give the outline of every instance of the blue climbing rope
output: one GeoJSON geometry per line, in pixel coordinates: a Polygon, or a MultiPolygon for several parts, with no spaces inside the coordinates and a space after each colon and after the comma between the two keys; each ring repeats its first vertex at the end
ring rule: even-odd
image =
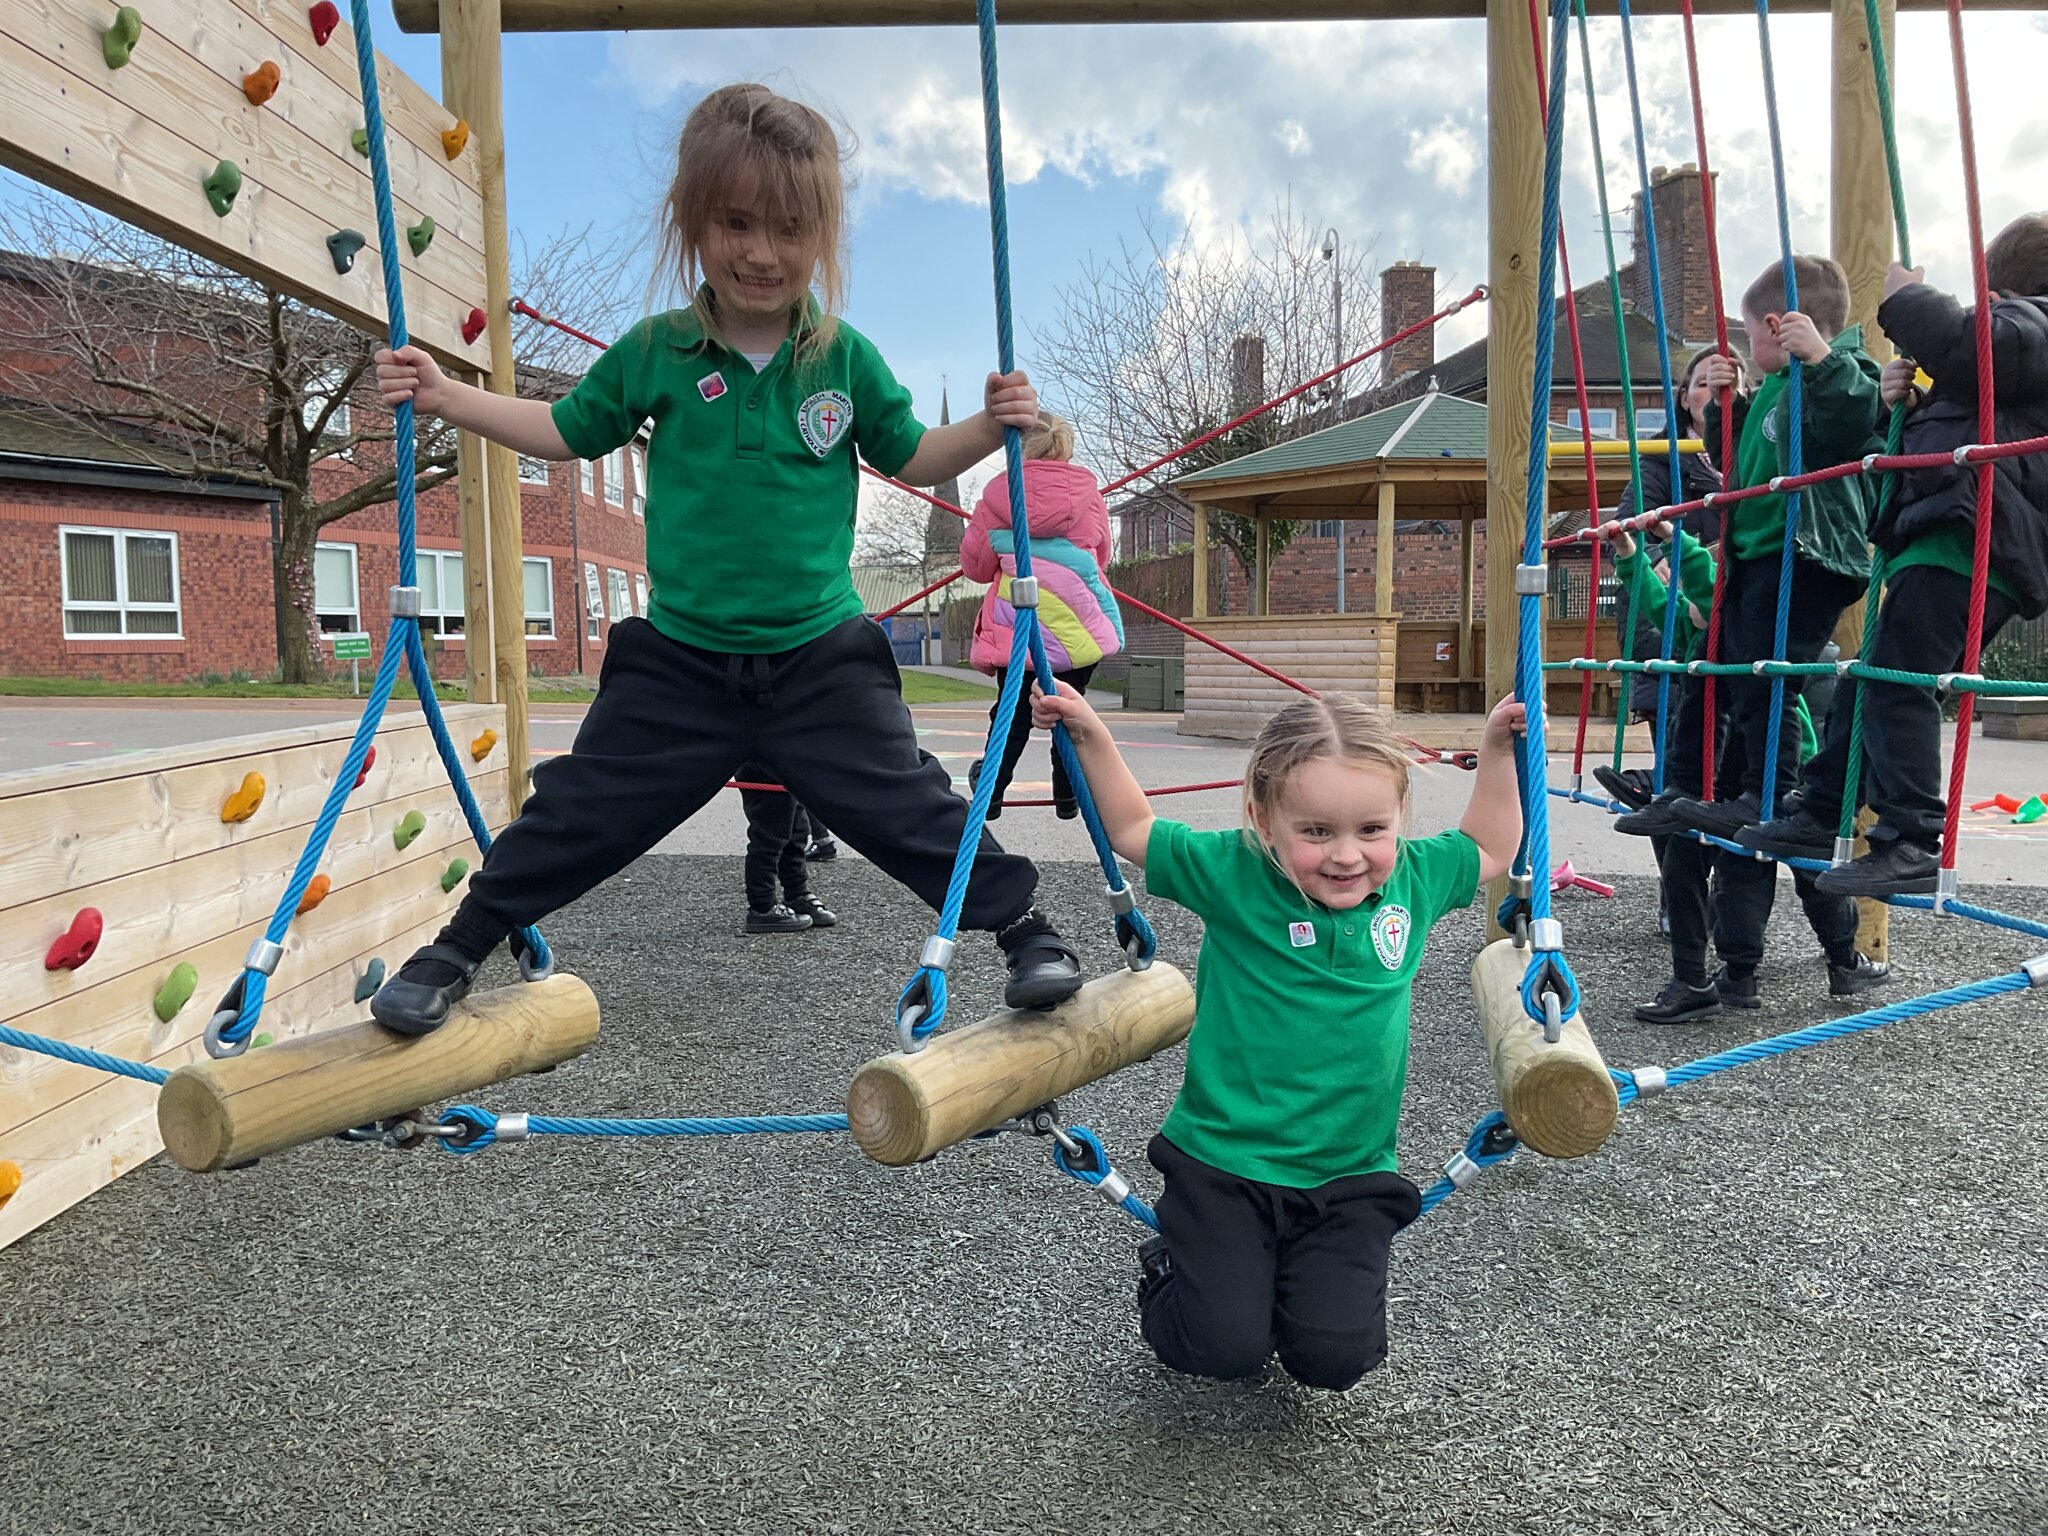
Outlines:
{"type": "MultiPolygon", "coordinates": [[[[1758,0],[1756,5],[1786,310],[1797,311],[1798,296],[1772,52],[1768,0],[1758,0]]],[[[1779,576],[1772,660],[1786,660],[1792,576],[1803,493],[1796,488],[1785,494],[1785,529],[1779,576]]],[[[1783,451],[1788,454],[1786,475],[1794,478],[1803,472],[1804,388],[1802,360],[1791,356],[1784,408],[1781,412],[1783,451]]],[[[1771,675],[1760,820],[1767,822],[1773,818],[1785,687],[1783,674],[1771,675]]]]}
{"type": "Polygon", "coordinates": [[[159,1085],[165,1082],[170,1074],[166,1070],[77,1046],[70,1043],[0,1025],[0,1044],[34,1052],[101,1071],[159,1085]]]}
{"type": "Polygon", "coordinates": [[[1518,570],[1519,633],[1516,660],[1516,690],[1527,711],[1527,727],[1518,748],[1518,786],[1524,819],[1523,872],[1528,877],[1532,948],[1521,991],[1525,1012],[1539,1024],[1549,1021],[1548,996],[1565,1018],[1579,1010],[1579,987],[1562,950],[1558,927],[1550,915],[1548,803],[1542,789],[1547,786],[1542,635],[1544,590],[1526,577],[1545,573],[1543,538],[1548,486],[1549,386],[1553,365],[1561,190],[1562,134],[1570,9],[1568,0],[1552,0],[1551,77],[1546,118],[1542,222],[1537,281],[1537,321],[1526,488],[1523,560],[1518,570]]]}
{"type": "Polygon", "coordinates": [[[1066,1146],[1056,1139],[1051,1148],[1051,1158],[1056,1169],[1093,1189],[1105,1200],[1155,1232],[1160,1230],[1155,1210],[1133,1192],[1127,1182],[1115,1171],[1099,1138],[1085,1126],[1066,1127],[1063,1133],[1067,1139],[1079,1143],[1086,1150],[1087,1160],[1077,1162],[1066,1146]]]}
{"type": "Polygon", "coordinates": [[[734,1135],[833,1132],[848,1130],[848,1117],[843,1114],[790,1115],[710,1118],[674,1118],[502,1116],[475,1105],[461,1104],[448,1107],[442,1114],[442,1122],[464,1128],[461,1137],[440,1139],[447,1151],[465,1154],[477,1152],[506,1141],[541,1135],[599,1137],[705,1137],[734,1135]]]}
{"type": "MultiPolygon", "coordinates": [[[[921,957],[919,968],[899,994],[896,1011],[899,1041],[907,1051],[920,1048],[944,1021],[948,1000],[946,973],[998,773],[994,772],[1021,701],[1027,670],[1047,696],[1057,688],[1039,625],[1023,473],[1022,433],[1005,424],[1003,438],[1015,573],[1010,583],[1014,618],[1011,654],[984,750],[984,772],[975,786],[934,937],[921,957]]],[[[994,0],[977,0],[977,10],[999,372],[1007,374],[1016,366],[994,0]]],[[[1118,942],[1132,970],[1148,967],[1156,952],[1157,940],[1123,875],[1068,731],[1061,724],[1053,730],[1053,746],[1061,760],[1104,875],[1118,942]]]]}
{"type": "MultiPolygon", "coordinates": [[[[394,612],[375,680],[351,744],[297,864],[260,941],[252,950],[246,967],[222,999],[206,1031],[208,1050],[233,1055],[245,1046],[258,1024],[269,977],[279,960],[298,906],[314,876],[362,769],[393,692],[401,656],[407,661],[425,718],[473,839],[486,854],[492,838],[446,725],[421,638],[417,613],[394,612]]],[[[371,166],[390,348],[395,351],[408,343],[391,180],[367,0],[352,0],[352,18],[371,166]]],[[[399,567],[397,590],[418,594],[414,408],[409,399],[394,407],[394,447],[399,567]]],[[[516,936],[524,974],[545,975],[552,957],[537,929],[528,927],[516,936]]]]}

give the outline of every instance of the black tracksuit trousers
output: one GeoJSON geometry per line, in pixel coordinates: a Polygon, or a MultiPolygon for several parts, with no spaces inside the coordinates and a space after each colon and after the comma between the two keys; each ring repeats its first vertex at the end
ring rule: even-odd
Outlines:
{"type": "MultiPolygon", "coordinates": [[[[1733,662],[1768,660],[1774,656],[1780,558],[1731,559],[1723,602],[1723,660],[1733,662]]],[[[1793,561],[1785,657],[1788,662],[1809,663],[1819,659],[1843,611],[1864,594],[1865,584],[1798,555],[1793,561]]],[[[1731,799],[1745,792],[1761,796],[1766,778],[1772,678],[1754,675],[1722,678],[1720,690],[1730,695],[1729,755],[1738,758],[1739,778],[1724,792],[1717,769],[1717,794],[1731,799]]],[[[1790,791],[1798,775],[1798,730],[1794,714],[1802,679],[1784,678],[1779,720],[1780,731],[1772,809],[1790,791]]]]}
{"type": "MultiPolygon", "coordinates": [[[[461,942],[485,950],[585,893],[643,853],[715,796],[743,762],[760,762],[858,851],[936,910],[942,905],[967,813],[944,767],[919,747],[888,639],[875,623],[856,616],[792,651],[767,654],[715,653],[672,640],[637,616],[613,627],[597,694],[569,754],[541,765],[523,812],[494,842],[449,927],[461,942]]],[[[964,928],[998,930],[1031,908],[1038,871],[984,833],[975,859],[961,922],[964,928]]]]}
{"type": "Polygon", "coordinates": [[[1157,1135],[1147,1156],[1167,1181],[1156,1211],[1172,1269],[1161,1281],[1147,1281],[1141,1291],[1141,1332],[1163,1365],[1185,1373],[1224,1379],[1254,1376],[1276,1352],[1285,1371],[1306,1386],[1343,1392],[1384,1361],[1387,1351],[1385,1311],[1388,1259],[1392,1238],[1420,1213],[1420,1193],[1411,1182],[1393,1173],[1360,1174],[1307,1190],[1276,1186],[1236,1176],[1199,1160],[1157,1135]]]}
{"type": "MultiPolygon", "coordinates": [[[[747,850],[744,863],[744,882],[749,905],[755,912],[767,912],[778,903],[778,881],[781,901],[793,904],[809,893],[809,869],[805,856],[811,831],[806,808],[789,792],[742,788],[739,792],[748,827],[747,850]]],[[[773,773],[758,763],[744,763],[736,776],[743,784],[775,782],[773,773]]]]}

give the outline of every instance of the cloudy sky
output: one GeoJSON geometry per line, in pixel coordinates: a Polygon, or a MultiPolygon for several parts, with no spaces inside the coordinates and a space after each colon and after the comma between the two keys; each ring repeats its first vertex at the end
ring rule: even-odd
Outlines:
{"type": "MultiPolygon", "coordinates": [[[[1000,38],[1014,271],[1022,361],[1030,363],[1030,328],[1089,259],[1154,229],[1225,242],[1262,223],[1280,197],[1383,262],[1414,257],[1436,264],[1444,293],[1461,293],[1485,277],[1484,32],[1476,21],[1007,29],[1000,38]]],[[[959,29],[512,36],[505,45],[511,223],[536,245],[567,228],[646,234],[683,114],[711,86],[750,77],[809,100],[848,125],[859,140],[850,319],[876,339],[927,415],[936,416],[941,375],[972,397],[995,352],[975,33],[959,29]]],[[[1777,252],[1756,22],[1744,16],[1699,22],[1710,154],[1719,177],[1726,282],[1737,289],[1777,252]]],[[[2048,116],[2040,104],[2048,18],[1972,14],[1966,32],[1988,227],[2048,200],[2048,116]]],[[[1901,16],[1894,68],[1914,251],[1943,283],[1968,282],[1954,91],[1943,17],[1901,16]]],[[[1783,17],[1772,23],[1796,245],[1826,249],[1829,56],[1825,17],[1783,17]]],[[[1653,17],[1634,24],[1649,163],[1660,166],[1696,158],[1679,22],[1653,17]]],[[[1638,175],[1617,21],[1593,23],[1593,67],[1613,206],[1622,218],[1638,175]]],[[[1566,222],[1582,283],[1600,271],[1592,161],[1575,46],[1569,100],[1566,222]]],[[[399,35],[382,2],[378,43],[430,88],[440,80],[437,39],[399,35]]],[[[1463,316],[1445,346],[1469,339],[1480,319],[1463,316]]]]}

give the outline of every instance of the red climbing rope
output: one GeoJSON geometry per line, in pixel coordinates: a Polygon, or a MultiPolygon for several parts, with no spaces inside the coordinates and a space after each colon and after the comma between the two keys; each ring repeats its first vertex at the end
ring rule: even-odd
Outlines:
{"type": "Polygon", "coordinates": [[[556,317],[548,315],[529,305],[521,298],[513,298],[509,307],[515,313],[535,320],[603,350],[608,344],[589,334],[568,324],[556,317]]]}
{"type": "MultiPolygon", "coordinates": [[[[1959,132],[1974,287],[1977,388],[1977,436],[1988,443],[1996,436],[1990,294],[1964,44],[1960,0],[1949,0],[1948,12],[1959,120],[1959,132]]],[[[1976,520],[1971,593],[1962,672],[1974,674],[1979,666],[1989,570],[1994,502],[1994,468],[1987,459],[1976,462],[1976,520]]],[[[1941,864],[1944,885],[1953,883],[1957,860],[1960,818],[1975,702],[1974,693],[1964,692],[1959,707],[1956,739],[1950,772],[1941,864]]]]}

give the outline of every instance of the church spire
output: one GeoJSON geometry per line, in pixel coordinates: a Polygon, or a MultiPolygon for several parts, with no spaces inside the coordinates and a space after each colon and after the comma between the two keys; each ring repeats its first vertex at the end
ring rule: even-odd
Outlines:
{"type": "MultiPolygon", "coordinates": [[[[928,562],[957,563],[964,523],[950,512],[935,506],[929,509],[926,537],[926,557],[928,562]]],[[[960,484],[956,478],[947,481],[934,490],[936,496],[957,506],[961,504],[960,484]]],[[[942,376],[942,395],[939,425],[943,426],[951,424],[946,376],[942,376]]]]}

